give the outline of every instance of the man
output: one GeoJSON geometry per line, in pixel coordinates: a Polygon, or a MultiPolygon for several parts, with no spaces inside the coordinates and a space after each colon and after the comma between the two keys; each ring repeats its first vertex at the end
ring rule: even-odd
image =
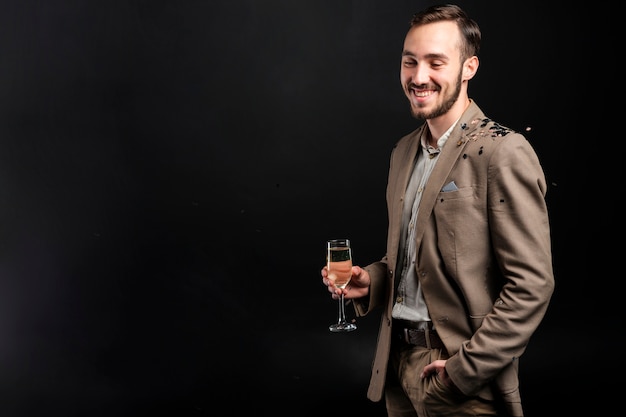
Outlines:
{"type": "Polygon", "coordinates": [[[549,221],[545,202],[546,180],[536,154],[524,136],[489,119],[468,95],[468,84],[478,70],[481,33],[477,24],[454,4],[430,7],[413,17],[402,50],[400,78],[414,118],[426,121],[413,132],[400,139],[391,153],[387,190],[388,222],[387,254],[380,260],[365,267],[353,266],[350,285],[343,290],[334,287],[327,277],[325,267],[321,270],[322,279],[335,299],[342,293],[353,300],[357,316],[364,316],[380,306],[383,310],[368,395],[372,401],[381,401],[384,395],[388,416],[523,416],[518,375],[518,361],[545,314],[554,289],[549,221]]]}

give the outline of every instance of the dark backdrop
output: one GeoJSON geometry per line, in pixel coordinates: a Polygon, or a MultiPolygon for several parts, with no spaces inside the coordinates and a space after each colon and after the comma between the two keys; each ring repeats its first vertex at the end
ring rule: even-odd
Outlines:
{"type": "MultiPolygon", "coordinates": [[[[336,305],[320,282],[325,238],[344,236],[352,239],[356,264],[368,264],[384,255],[386,232],[385,187],[389,153],[395,141],[416,127],[399,84],[399,54],[410,16],[432,1],[313,1],[1,0],[0,13],[0,414],[7,417],[172,415],[185,416],[228,415],[244,412],[296,416],[314,413],[384,415],[382,405],[369,402],[365,397],[379,317],[358,319],[359,331],[344,335],[330,334],[326,327],[335,320],[336,305]]],[[[617,344],[602,341],[601,326],[623,326],[622,314],[613,314],[604,292],[592,284],[599,275],[598,259],[589,252],[600,225],[616,213],[615,195],[598,192],[592,198],[604,207],[601,216],[588,213],[586,199],[596,191],[582,185],[587,176],[590,138],[585,132],[591,118],[579,96],[592,93],[588,78],[572,69],[584,70],[577,53],[593,45],[578,23],[589,15],[584,9],[549,10],[540,2],[460,2],[482,27],[484,38],[480,71],[470,85],[470,94],[492,119],[525,133],[538,152],[548,177],[557,288],[549,312],[521,361],[521,383],[528,416],[544,416],[602,409],[607,387],[602,378],[621,360],[606,356],[617,344]]]]}

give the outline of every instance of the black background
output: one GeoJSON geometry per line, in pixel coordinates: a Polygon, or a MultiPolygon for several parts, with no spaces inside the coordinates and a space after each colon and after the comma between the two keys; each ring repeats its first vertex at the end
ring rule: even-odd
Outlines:
{"type": "MultiPolygon", "coordinates": [[[[162,1],[1,0],[0,13],[0,413],[3,417],[168,415],[177,416],[234,415],[242,412],[295,416],[314,413],[384,415],[384,407],[365,398],[379,317],[358,319],[359,331],[344,335],[330,334],[326,327],[335,320],[336,306],[319,279],[327,237],[351,237],[356,263],[363,265],[383,257],[386,237],[385,188],[389,154],[395,141],[416,127],[398,81],[400,50],[411,14],[434,2],[373,0],[353,1],[162,1]]],[[[597,254],[603,227],[617,228],[617,196],[589,186],[589,164],[606,130],[591,136],[590,96],[598,86],[580,52],[593,50],[594,43],[579,23],[591,17],[585,8],[549,9],[539,1],[479,3],[459,2],[481,26],[484,38],[479,73],[470,84],[470,95],[492,119],[524,133],[539,153],[548,181],[557,286],[549,312],[521,360],[522,394],[528,417],[601,411],[611,400],[609,376],[624,360],[613,356],[622,342],[604,340],[602,328],[623,329],[623,316],[595,282],[611,273],[597,254]],[[589,210],[591,204],[602,207],[599,214],[589,210]]],[[[607,245],[604,255],[617,259],[619,246],[607,245]]]]}

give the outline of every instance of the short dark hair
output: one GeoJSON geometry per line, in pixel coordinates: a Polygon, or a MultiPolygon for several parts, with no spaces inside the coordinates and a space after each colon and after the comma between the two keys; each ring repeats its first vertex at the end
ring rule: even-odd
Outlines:
{"type": "Polygon", "coordinates": [[[422,25],[442,21],[452,21],[456,23],[462,35],[461,55],[462,61],[475,55],[478,56],[480,50],[481,36],[481,32],[477,23],[467,15],[465,11],[458,6],[453,4],[443,4],[441,5],[435,5],[425,9],[413,15],[409,23],[411,28],[422,25]]]}

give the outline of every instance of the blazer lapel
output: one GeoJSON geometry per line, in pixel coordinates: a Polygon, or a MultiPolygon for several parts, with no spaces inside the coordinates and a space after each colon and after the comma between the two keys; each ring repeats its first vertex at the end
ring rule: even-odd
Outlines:
{"type": "Polygon", "coordinates": [[[410,144],[402,154],[394,155],[394,166],[402,167],[396,175],[392,175],[390,180],[395,180],[393,184],[389,183],[391,187],[388,191],[388,201],[390,213],[389,219],[391,223],[389,229],[388,244],[390,245],[388,255],[392,256],[393,258],[391,267],[395,270],[398,256],[399,243],[401,239],[403,211],[406,195],[407,186],[413,171],[417,156],[420,151],[421,136],[423,135],[426,129],[424,124],[412,133],[410,144]]]}
{"type": "Polygon", "coordinates": [[[470,125],[469,121],[480,117],[484,117],[473,101],[472,101],[465,113],[457,123],[438,157],[439,158],[428,180],[421,200],[416,223],[416,247],[419,248],[423,234],[425,229],[425,225],[432,212],[436,199],[460,156],[468,142],[467,137],[475,127],[467,127],[475,125],[470,125]]]}

